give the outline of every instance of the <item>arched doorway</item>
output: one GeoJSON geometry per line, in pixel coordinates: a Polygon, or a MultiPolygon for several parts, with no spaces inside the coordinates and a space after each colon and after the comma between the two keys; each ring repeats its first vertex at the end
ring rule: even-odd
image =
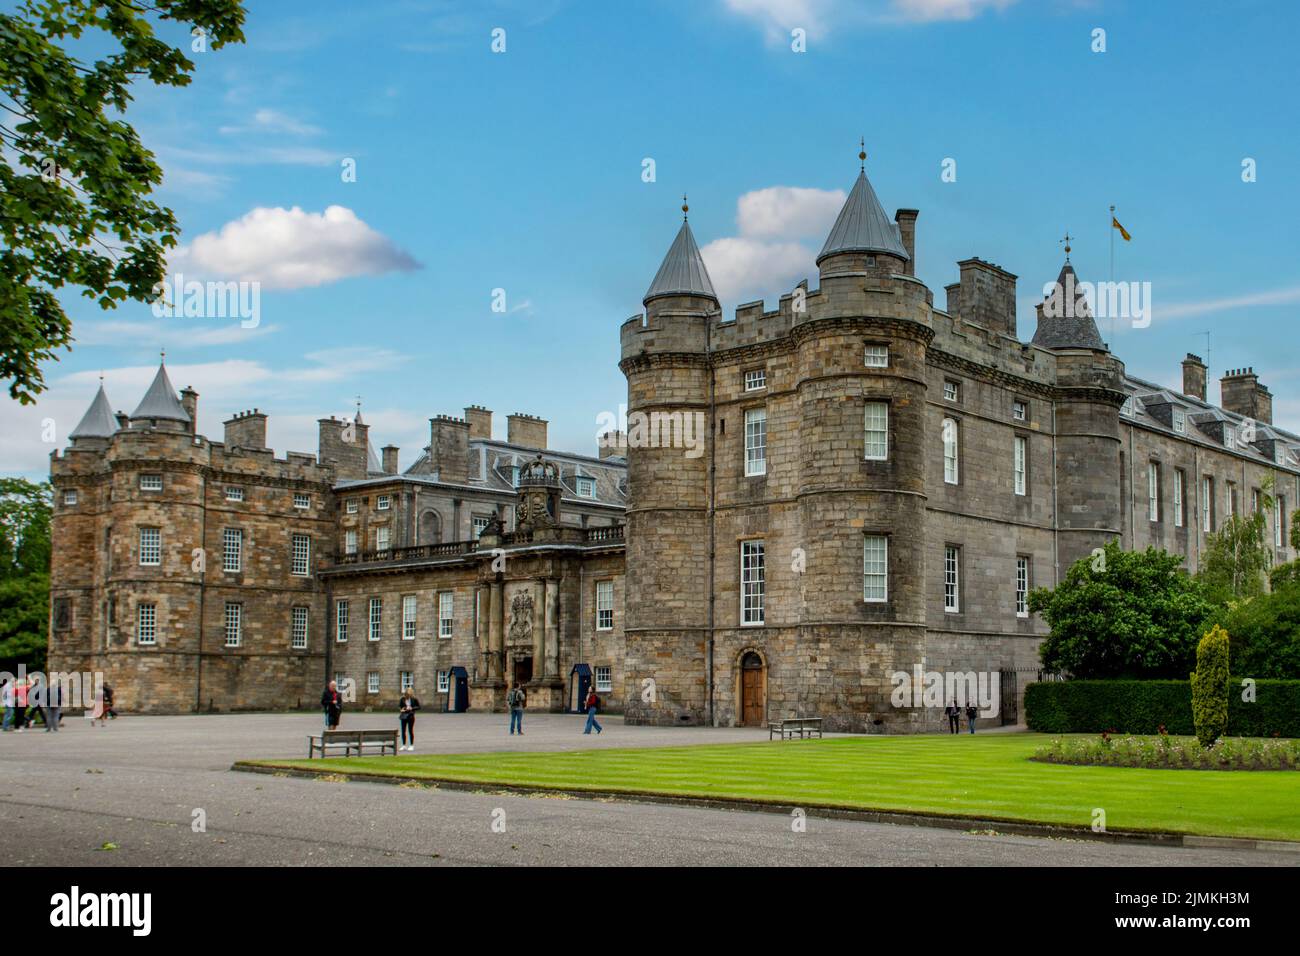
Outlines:
{"type": "Polygon", "coordinates": [[[436,511],[429,510],[422,513],[420,517],[418,534],[419,538],[419,544],[423,545],[439,543],[441,538],[441,519],[436,511]]]}
{"type": "Polygon", "coordinates": [[[746,652],[741,660],[740,691],[740,717],[742,726],[763,726],[766,716],[766,681],[765,666],[761,657],[754,651],[746,652]]]}

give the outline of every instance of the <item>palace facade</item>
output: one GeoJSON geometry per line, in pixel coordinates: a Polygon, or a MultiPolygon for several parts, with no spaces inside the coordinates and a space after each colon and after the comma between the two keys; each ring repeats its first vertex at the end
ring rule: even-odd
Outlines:
{"type": "MultiPolygon", "coordinates": [[[[1102,339],[1089,309],[1045,299],[1031,342],[1017,338],[1015,275],[978,257],[961,261],[942,310],[915,273],[917,210],[886,214],[863,170],[817,258],[818,287],[802,282],[771,310],[754,301],[725,317],[689,225],[684,220],[636,315],[620,327],[621,367],[628,381],[629,434],[607,433],[594,457],[548,450],[544,420],[516,413],[500,442],[484,407],[430,419],[430,443],[413,466],[399,474],[396,447],[374,454],[363,420],[321,419],[318,452],[277,457],[265,447],[266,417],[257,409],[232,416],[219,443],[196,433],[197,393],[175,393],[163,367],[134,414],[113,413],[102,388],[64,451],[55,453],[50,669],[103,670],[128,709],[172,712],[313,706],[326,679],[350,681],[357,707],[390,708],[405,685],[446,710],[501,709],[508,686],[523,685],[533,709],[569,710],[591,682],[629,722],[757,724],[783,716],[822,716],[831,730],[905,733],[934,727],[938,713],[890,700],[898,671],[997,674],[1002,691],[993,723],[1015,719],[1024,684],[1036,678],[1044,624],[1027,611],[1028,591],[1057,582],[1072,562],[1117,537],[1127,549],[1155,545],[1181,555],[1194,572],[1209,535],[1234,513],[1264,507],[1278,562],[1293,559],[1286,518],[1300,502],[1300,437],[1272,425],[1272,395],[1250,368],[1223,375],[1219,404],[1209,403],[1206,364],[1192,354],[1182,361],[1181,391],[1132,377],[1102,339]]],[[[1056,288],[1074,288],[1068,250],[1056,288]]]]}

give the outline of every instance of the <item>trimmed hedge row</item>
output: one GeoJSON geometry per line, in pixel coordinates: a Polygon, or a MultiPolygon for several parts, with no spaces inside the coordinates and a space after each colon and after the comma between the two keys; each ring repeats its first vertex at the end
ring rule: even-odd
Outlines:
{"type": "MultiPolygon", "coordinates": [[[[1031,730],[1047,733],[1098,733],[1109,730],[1127,734],[1156,734],[1162,723],[1170,735],[1194,735],[1190,681],[1164,680],[1078,680],[1030,683],[1024,692],[1026,723],[1031,730]]],[[[1241,678],[1229,679],[1229,706],[1226,736],[1269,737],[1276,733],[1283,737],[1300,737],[1300,680],[1257,679],[1254,703],[1243,702],[1241,678]]]]}

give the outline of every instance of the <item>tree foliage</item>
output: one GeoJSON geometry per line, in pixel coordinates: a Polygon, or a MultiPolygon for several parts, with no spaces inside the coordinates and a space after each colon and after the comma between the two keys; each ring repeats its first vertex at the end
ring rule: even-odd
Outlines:
{"type": "MultiPolygon", "coordinates": [[[[1222,609],[1216,619],[1230,635],[1233,666],[1238,676],[1256,678],[1300,679],[1300,579],[1284,580],[1275,574],[1272,592],[1222,609]]],[[[1294,562],[1277,569],[1280,571],[1298,565],[1294,562]]]]}
{"type": "Polygon", "coordinates": [[[1213,610],[1200,585],[1183,570],[1181,557],[1153,548],[1140,552],[1124,551],[1114,539],[1096,554],[1076,561],[1056,589],[1037,588],[1029,595],[1030,610],[1041,614],[1052,630],[1039,649],[1044,666],[1080,678],[1183,678],[1192,666],[1200,627],[1213,610]]]}
{"type": "Polygon", "coordinates": [[[1229,635],[1223,628],[1215,625],[1199,641],[1196,652],[1197,664],[1191,675],[1192,708],[1195,731],[1200,744],[1208,749],[1226,730],[1228,715],[1229,648],[1229,635]]]}
{"type": "Polygon", "coordinates": [[[1207,536],[1206,549],[1202,556],[1197,576],[1205,587],[1207,594],[1214,603],[1221,604],[1248,599],[1264,593],[1268,570],[1273,561],[1273,550],[1268,540],[1264,510],[1247,515],[1235,515],[1228,519],[1218,531],[1207,536]]]}
{"type": "Polygon", "coordinates": [[[165,249],[176,245],[177,224],[171,211],[148,198],[162,179],[161,169],[122,116],[131,100],[130,84],[141,76],[158,85],[185,86],[195,66],[185,53],[154,33],[166,20],[193,28],[190,48],[216,49],[229,42],[242,42],[243,9],[240,0],[106,0],[25,0],[12,12],[0,13],[0,382],[8,380],[11,397],[28,404],[45,388],[41,365],[71,343],[71,323],[57,297],[59,289],[72,285],[107,310],[128,299],[150,301],[165,272],[165,249]],[[89,63],[69,51],[97,48],[107,43],[111,51],[89,63]]]}
{"type": "Polygon", "coordinates": [[[13,670],[18,662],[26,663],[29,668],[43,666],[48,639],[51,492],[48,483],[37,484],[20,478],[0,478],[0,669],[13,670]]]}

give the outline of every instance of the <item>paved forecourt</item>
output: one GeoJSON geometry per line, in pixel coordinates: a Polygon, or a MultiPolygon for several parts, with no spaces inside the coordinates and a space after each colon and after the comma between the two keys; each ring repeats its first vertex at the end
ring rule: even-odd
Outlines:
{"type": "MultiPolygon", "coordinates": [[[[1297,865],[1296,853],[1132,845],[975,834],[954,830],[808,818],[806,832],[793,832],[790,819],[780,814],[465,791],[406,788],[383,784],[333,782],[230,772],[236,759],[305,756],[307,735],[320,729],[320,718],[308,713],[123,718],[101,729],[73,716],[58,735],[34,731],[0,737],[0,831],[11,835],[9,865],[117,865],[580,864],[615,861],[629,865],[1297,865]],[[492,830],[504,810],[505,833],[492,830]]],[[[417,753],[658,746],[764,740],[767,732],[741,728],[626,728],[617,717],[604,718],[604,734],[582,736],[582,718],[568,715],[529,714],[524,738],[507,736],[505,715],[422,715],[417,725],[417,753]]],[[[392,727],[393,714],[345,714],[343,727],[392,727]]]]}

